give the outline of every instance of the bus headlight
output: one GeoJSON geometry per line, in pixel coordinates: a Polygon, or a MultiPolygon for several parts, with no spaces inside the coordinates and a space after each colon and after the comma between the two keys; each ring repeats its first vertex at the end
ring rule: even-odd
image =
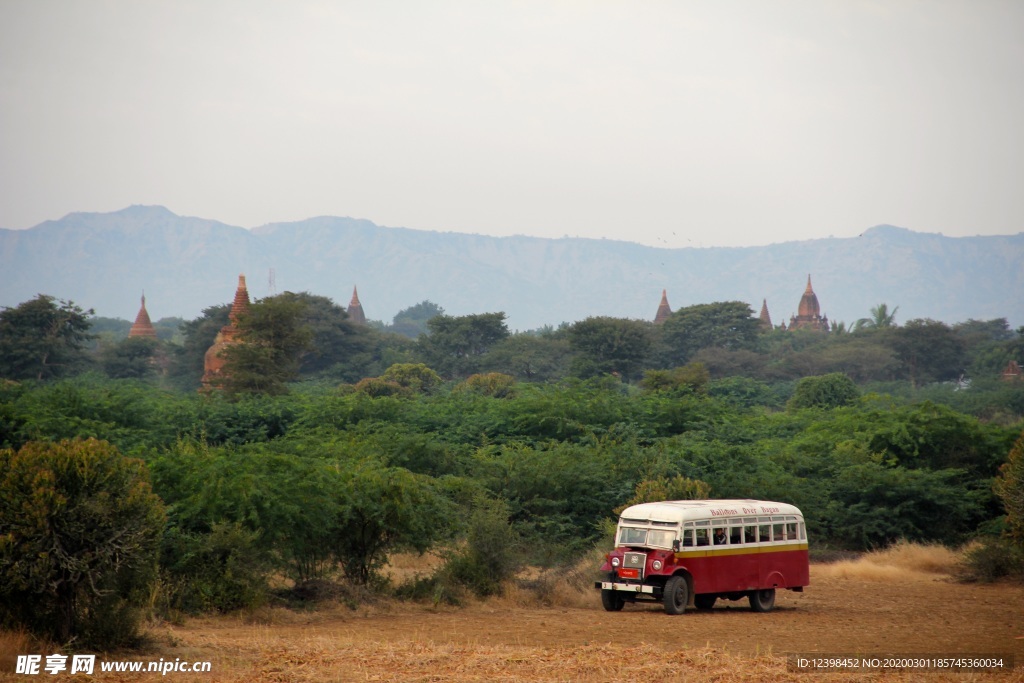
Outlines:
{"type": "Polygon", "coordinates": [[[662,569],[663,565],[661,561],[659,560],[655,560],[652,562],[652,566],[653,570],[658,571],[662,569]]]}
{"type": "Polygon", "coordinates": [[[615,557],[611,559],[611,565],[616,568],[620,566],[620,558],[616,557],[615,557]]]}

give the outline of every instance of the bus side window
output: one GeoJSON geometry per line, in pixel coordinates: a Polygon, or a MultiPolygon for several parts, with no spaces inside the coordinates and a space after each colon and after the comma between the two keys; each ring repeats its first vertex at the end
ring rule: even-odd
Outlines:
{"type": "Polygon", "coordinates": [[[759,541],[763,543],[771,541],[771,533],[770,535],[771,525],[760,525],[758,529],[759,533],[759,541]]]}
{"type": "Polygon", "coordinates": [[[806,540],[806,534],[805,527],[804,523],[801,522],[799,525],[799,536],[800,540],[806,540]]]}
{"type": "Polygon", "coordinates": [[[687,547],[691,547],[694,545],[693,536],[693,529],[684,529],[682,533],[683,533],[682,546],[687,547]]]}
{"type": "Polygon", "coordinates": [[[752,543],[756,542],[756,526],[752,525],[744,526],[744,541],[747,543],[752,543]]]}
{"type": "Polygon", "coordinates": [[[786,525],[787,540],[798,540],[797,529],[797,524],[794,522],[787,522],[786,525]]]}
{"type": "Polygon", "coordinates": [[[737,526],[730,528],[730,544],[739,544],[743,543],[742,531],[742,527],[737,526]]]}
{"type": "Polygon", "coordinates": [[[696,546],[705,546],[709,545],[709,530],[706,528],[699,528],[695,530],[696,534],[696,546]]]}
{"type": "Polygon", "coordinates": [[[780,523],[773,524],[773,541],[780,541],[785,540],[784,529],[784,525],[780,523]]]}

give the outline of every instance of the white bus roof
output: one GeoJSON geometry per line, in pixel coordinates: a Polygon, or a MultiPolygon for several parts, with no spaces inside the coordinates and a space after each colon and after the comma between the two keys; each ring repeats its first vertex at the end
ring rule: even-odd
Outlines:
{"type": "Polygon", "coordinates": [[[722,500],[686,500],[657,502],[638,504],[625,509],[620,516],[620,523],[646,524],[652,522],[677,524],[688,521],[750,516],[803,515],[796,506],[785,503],[747,499],[726,499],[722,500]]]}

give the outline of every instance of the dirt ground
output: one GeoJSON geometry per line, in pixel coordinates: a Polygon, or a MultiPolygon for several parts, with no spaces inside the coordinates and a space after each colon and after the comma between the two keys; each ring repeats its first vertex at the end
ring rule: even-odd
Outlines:
{"type": "MultiPolygon", "coordinates": [[[[146,658],[211,660],[214,672],[205,674],[169,673],[167,680],[348,681],[383,680],[448,681],[616,681],[673,675],[675,680],[1003,680],[1024,681],[1024,587],[1017,585],[963,585],[939,575],[916,573],[874,579],[831,574],[829,568],[815,565],[805,593],[779,592],[773,613],[753,613],[746,602],[721,602],[712,610],[669,617],[655,604],[627,605],[621,613],[603,612],[597,591],[560,600],[560,606],[532,606],[524,596],[492,600],[458,608],[390,603],[353,610],[340,606],[304,613],[273,610],[245,617],[206,618],[154,628],[155,652],[146,658]],[[946,656],[993,654],[1015,657],[1016,669],[999,674],[894,672],[833,675],[792,671],[785,657],[791,653],[811,655],[946,656]]],[[[99,672],[94,680],[154,680],[99,672]]]]}

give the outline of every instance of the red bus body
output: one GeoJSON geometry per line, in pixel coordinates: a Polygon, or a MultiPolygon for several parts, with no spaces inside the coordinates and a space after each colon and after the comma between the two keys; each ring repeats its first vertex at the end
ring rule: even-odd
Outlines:
{"type": "Polygon", "coordinates": [[[616,612],[626,602],[642,600],[663,601],[667,611],[676,615],[691,606],[710,608],[716,600],[749,598],[754,611],[769,611],[774,605],[775,589],[801,591],[809,582],[808,548],[803,516],[795,506],[768,501],[743,500],[707,500],[703,501],[671,501],[633,506],[622,513],[617,531],[617,547],[608,554],[602,568],[608,578],[595,584],[602,592],[602,600],[606,609],[616,612]]]}

